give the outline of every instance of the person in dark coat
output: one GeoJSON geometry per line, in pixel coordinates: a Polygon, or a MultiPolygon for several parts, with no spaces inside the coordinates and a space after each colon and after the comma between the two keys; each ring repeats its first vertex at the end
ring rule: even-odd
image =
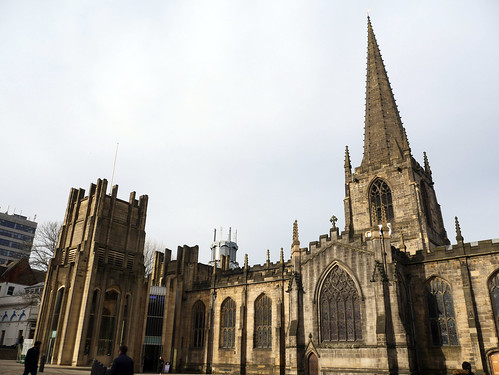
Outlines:
{"type": "Polygon", "coordinates": [[[164,368],[164,360],[162,356],[160,354],[158,361],[157,370],[158,374],[161,374],[163,372],[164,368]]]}
{"type": "Polygon", "coordinates": [[[27,375],[31,373],[31,375],[36,375],[37,373],[38,362],[40,351],[41,342],[40,341],[36,341],[33,347],[28,350],[25,359],[25,369],[23,375],[27,375]]]}
{"type": "Polygon", "coordinates": [[[466,361],[465,360],[462,364],[462,369],[467,371],[469,375],[474,375],[473,371],[472,373],[472,368],[470,363],[466,361]]]}
{"type": "Polygon", "coordinates": [[[119,355],[114,360],[111,368],[106,373],[106,375],[134,375],[134,365],[132,359],[126,355],[127,350],[128,350],[127,346],[122,345],[119,349],[119,355]]]}

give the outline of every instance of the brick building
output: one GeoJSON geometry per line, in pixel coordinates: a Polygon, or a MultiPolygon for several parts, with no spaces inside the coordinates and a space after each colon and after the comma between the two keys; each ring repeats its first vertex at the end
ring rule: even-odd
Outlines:
{"type": "Polygon", "coordinates": [[[83,365],[99,353],[99,341],[92,339],[84,349],[84,338],[102,331],[103,320],[97,317],[107,300],[103,293],[116,289],[118,305],[113,322],[119,327],[107,335],[115,349],[122,336],[129,337],[134,321],[136,338],[131,343],[135,358],[141,358],[146,371],[155,371],[154,363],[160,353],[176,372],[256,374],[433,374],[450,373],[468,360],[477,374],[499,374],[498,312],[499,306],[499,240],[465,243],[456,217],[456,244],[450,245],[435,192],[430,165],[425,154],[421,166],[412,155],[371,24],[368,19],[368,48],[364,156],[360,166],[352,170],[348,148],[345,154],[345,230],[340,232],[333,217],[331,230],[307,247],[301,247],[297,221],[293,226],[291,258],[274,263],[250,266],[245,256],[243,267],[231,267],[235,260],[226,255],[216,260],[220,268],[198,263],[198,247],[179,246],[175,261],[170,250],[156,254],[148,289],[143,286],[141,256],[146,205],[117,201],[115,188],[112,196],[107,196],[101,186],[97,196],[93,186],[88,198],[70,198],[63,233],[49,272],[37,337],[49,345],[50,327],[73,330],[71,336],[55,336],[53,341],[59,355],[50,357],[53,363],[83,365]],[[133,311],[124,307],[123,295],[129,295],[133,311]],[[70,348],[65,356],[58,341],[65,340],[70,348]],[[85,199],[100,202],[95,209],[85,199]],[[69,298],[74,295],[78,297],[74,306],[69,298]],[[61,303],[55,298],[62,288],[61,303]]]}

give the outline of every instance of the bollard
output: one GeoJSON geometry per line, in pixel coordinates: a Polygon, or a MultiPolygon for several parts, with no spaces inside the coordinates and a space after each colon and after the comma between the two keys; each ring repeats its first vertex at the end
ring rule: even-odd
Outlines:
{"type": "Polygon", "coordinates": [[[46,355],[44,355],[41,357],[39,369],[38,371],[40,372],[44,372],[44,366],[46,362],[46,357],[47,359],[46,355]]]}

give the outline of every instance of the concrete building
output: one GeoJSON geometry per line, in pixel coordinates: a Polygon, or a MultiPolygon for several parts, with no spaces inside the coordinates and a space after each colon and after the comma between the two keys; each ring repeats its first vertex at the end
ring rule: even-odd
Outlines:
{"type": "Polygon", "coordinates": [[[105,194],[106,180],[93,184],[87,198],[82,191],[72,191],[60,240],[49,270],[36,337],[44,342],[42,349],[52,363],[86,365],[94,358],[109,362],[108,351],[101,351],[100,339],[106,339],[104,348],[115,348],[125,338],[137,363],[152,373],[158,355],[162,354],[175,372],[312,375],[325,374],[450,374],[465,361],[470,361],[476,374],[499,374],[499,240],[486,240],[473,243],[465,243],[457,217],[455,223],[455,243],[451,245],[445,230],[428,159],[424,154],[422,165],[413,157],[370,20],[368,20],[368,44],[364,154],[361,165],[353,169],[347,147],[344,165],[345,190],[344,205],[346,226],[341,232],[333,217],[331,229],[306,247],[300,244],[298,223],[294,221],[291,237],[291,258],[285,261],[282,250],[279,262],[250,266],[246,254],[243,267],[231,266],[236,260],[230,252],[221,254],[219,265],[215,256],[211,265],[198,263],[199,247],[179,246],[174,260],[170,249],[156,255],[148,287],[144,285],[142,257],[147,197],[135,202],[133,193],[128,203],[116,199],[117,187],[110,196],[105,194]]]}
{"type": "Polygon", "coordinates": [[[6,264],[24,257],[29,258],[35,234],[37,223],[28,219],[27,217],[16,214],[0,213],[0,264],[6,264]]]}

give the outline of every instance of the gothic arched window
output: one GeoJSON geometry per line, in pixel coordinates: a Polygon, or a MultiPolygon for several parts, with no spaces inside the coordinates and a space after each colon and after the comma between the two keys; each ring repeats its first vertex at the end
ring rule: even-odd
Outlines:
{"type": "Polygon", "coordinates": [[[322,342],[354,341],[358,341],[362,339],[362,330],[359,294],[352,278],[342,269],[338,265],[334,266],[325,279],[321,289],[319,305],[320,311],[321,337],[322,342]]]}
{"type": "Polygon", "coordinates": [[[428,309],[428,313],[432,340],[432,344],[437,346],[458,345],[455,315],[452,296],[450,286],[446,282],[439,278],[434,278],[426,285],[426,293],[428,309]]]}
{"type": "Polygon", "coordinates": [[[199,300],[194,305],[192,311],[193,340],[192,344],[193,348],[202,348],[204,343],[205,316],[205,304],[199,300]]]}
{"type": "Polygon", "coordinates": [[[499,270],[489,281],[489,291],[493,309],[494,317],[496,324],[496,328],[499,334],[499,270]]]}
{"type": "Polygon", "coordinates": [[[390,222],[393,220],[394,216],[391,191],[388,185],[383,180],[378,178],[372,184],[370,190],[370,200],[371,220],[371,224],[374,225],[390,222]]]}
{"type": "Polygon", "coordinates": [[[227,298],[222,304],[221,308],[220,339],[220,348],[235,348],[235,329],[236,311],[236,307],[235,303],[231,298],[227,298]]]}
{"type": "Polygon", "coordinates": [[[272,322],[271,299],[264,294],[262,294],[256,299],[255,304],[254,327],[254,348],[272,348],[272,322]]]}
{"type": "Polygon", "coordinates": [[[85,343],[84,354],[89,354],[93,335],[94,335],[94,328],[96,317],[96,311],[98,303],[99,292],[98,288],[93,292],[92,299],[90,310],[89,319],[87,330],[86,340],[85,343]]]}

